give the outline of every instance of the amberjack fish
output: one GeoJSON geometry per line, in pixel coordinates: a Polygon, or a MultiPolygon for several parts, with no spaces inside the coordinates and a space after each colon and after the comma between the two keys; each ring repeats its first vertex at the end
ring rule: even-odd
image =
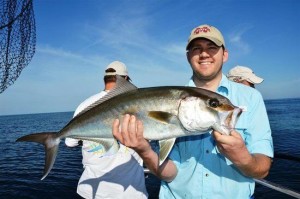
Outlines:
{"type": "Polygon", "coordinates": [[[117,118],[122,119],[125,114],[133,114],[143,122],[144,130],[144,138],[148,140],[158,140],[160,148],[159,154],[160,164],[165,160],[173,146],[177,137],[203,134],[208,132],[213,129],[223,134],[228,135],[235,125],[238,118],[241,113],[241,109],[235,106],[225,97],[214,92],[200,88],[180,86],[166,86],[160,87],[138,88],[121,77],[117,76],[117,83],[115,88],[102,98],[88,107],[71,120],[69,123],[58,132],[46,132],[30,134],[16,139],[19,141],[37,142],[43,144],[46,152],[44,172],[42,180],[47,176],[52,168],[55,161],[61,139],[68,137],[77,139],[94,141],[102,144],[104,151],[117,152],[119,145],[112,134],[112,126],[113,120],[117,118]]]}

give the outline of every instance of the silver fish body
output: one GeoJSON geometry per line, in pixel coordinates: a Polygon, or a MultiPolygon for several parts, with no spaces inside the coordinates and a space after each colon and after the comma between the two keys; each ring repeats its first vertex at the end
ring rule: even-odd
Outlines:
{"type": "MultiPolygon", "coordinates": [[[[215,93],[203,89],[188,87],[156,87],[152,88],[139,89],[125,93],[102,103],[85,113],[75,118],[59,132],[61,137],[85,138],[113,138],[111,131],[112,123],[115,118],[120,118],[126,114],[131,114],[136,115],[139,119],[143,121],[144,127],[144,138],[151,140],[159,140],[177,137],[185,136],[189,134],[193,134],[193,130],[197,134],[205,133],[206,131],[219,124],[221,133],[228,134],[230,129],[234,124],[227,123],[227,128],[222,128],[220,114],[227,114],[228,117],[233,112],[239,109],[231,104],[226,98],[215,93]],[[209,105],[211,99],[221,104],[215,108],[209,105]],[[202,96],[198,97],[193,96],[192,93],[201,91],[202,96]],[[224,111],[221,106],[225,106],[224,111]]],[[[225,118],[231,121],[235,118],[225,118]]]]}
{"type": "Polygon", "coordinates": [[[191,87],[178,87],[174,86],[168,87],[160,87],[144,88],[138,89],[126,81],[118,78],[117,87],[103,98],[89,107],[84,111],[70,121],[62,130],[57,133],[52,132],[46,133],[31,134],[21,137],[16,141],[29,141],[38,142],[44,144],[47,151],[45,167],[43,179],[48,175],[54,163],[58,148],[58,143],[62,138],[69,137],[84,140],[94,141],[102,144],[106,152],[113,147],[117,151],[118,145],[112,134],[112,124],[115,118],[121,119],[126,114],[132,114],[137,116],[137,118],[143,122],[145,139],[152,140],[159,140],[160,146],[160,164],[164,161],[172,148],[177,137],[202,134],[213,128],[223,134],[229,134],[242,110],[235,106],[226,98],[216,93],[203,89],[191,87]],[[126,89],[123,91],[119,91],[121,87],[126,89]]]}

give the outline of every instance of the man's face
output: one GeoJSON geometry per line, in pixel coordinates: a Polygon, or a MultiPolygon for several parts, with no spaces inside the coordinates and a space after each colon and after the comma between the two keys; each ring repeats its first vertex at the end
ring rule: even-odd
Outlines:
{"type": "Polygon", "coordinates": [[[227,61],[228,57],[228,52],[221,47],[220,47],[216,45],[211,41],[206,39],[197,39],[191,42],[189,49],[187,53],[187,58],[197,78],[201,80],[211,80],[222,73],[222,71],[221,71],[223,63],[227,61]]]}

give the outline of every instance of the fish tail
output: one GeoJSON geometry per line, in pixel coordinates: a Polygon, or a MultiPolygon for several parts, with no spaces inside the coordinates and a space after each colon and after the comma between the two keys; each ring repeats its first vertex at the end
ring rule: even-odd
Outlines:
{"type": "Polygon", "coordinates": [[[42,180],[48,175],[54,164],[58,150],[60,139],[57,135],[57,132],[41,132],[43,133],[39,133],[31,134],[21,137],[16,140],[16,142],[24,142],[22,141],[31,142],[36,142],[44,145],[45,149],[45,160],[44,173],[42,178],[40,179],[42,180]]]}

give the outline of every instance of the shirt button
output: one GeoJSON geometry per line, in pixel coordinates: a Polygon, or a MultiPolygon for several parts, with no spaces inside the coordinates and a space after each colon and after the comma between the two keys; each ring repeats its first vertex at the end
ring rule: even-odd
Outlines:
{"type": "Polygon", "coordinates": [[[210,176],[208,175],[210,174],[205,174],[206,177],[210,176]]]}
{"type": "Polygon", "coordinates": [[[209,153],[209,150],[206,150],[206,153],[209,153]]]}

